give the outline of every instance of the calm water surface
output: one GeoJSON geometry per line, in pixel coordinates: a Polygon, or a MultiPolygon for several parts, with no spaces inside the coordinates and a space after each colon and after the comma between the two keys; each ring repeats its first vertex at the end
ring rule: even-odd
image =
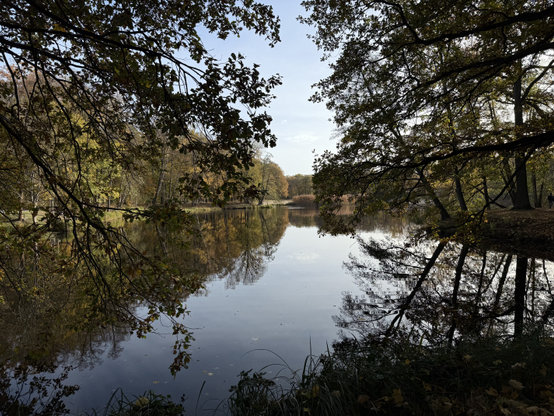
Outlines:
{"type": "MultiPolygon", "coordinates": [[[[182,321],[194,336],[189,346],[190,363],[173,377],[169,369],[173,361],[173,347],[176,340],[168,320],[157,321],[157,333],[138,340],[124,324],[103,329],[96,325],[76,331],[86,298],[77,287],[72,298],[60,292],[64,286],[63,276],[51,276],[51,296],[43,303],[21,302],[0,310],[3,328],[0,338],[0,351],[8,357],[11,366],[0,367],[0,405],[7,390],[15,402],[29,403],[33,398],[23,393],[33,375],[42,370],[48,380],[62,374],[65,364],[73,367],[63,385],[77,385],[81,389],[64,399],[70,411],[102,409],[115,391],[122,389],[128,397],[139,396],[150,390],[177,400],[183,395],[188,413],[211,414],[229,394],[229,388],[238,383],[240,371],[265,371],[267,376],[283,379],[302,367],[308,354],[318,356],[344,335],[353,335],[376,343],[383,339],[433,348],[441,348],[491,337],[506,339],[540,327],[554,339],[554,265],[533,251],[514,248],[498,250],[477,246],[408,236],[413,226],[400,219],[367,219],[359,229],[360,241],[345,237],[319,236],[317,212],[308,210],[283,209],[241,210],[202,214],[197,217],[203,231],[200,236],[175,239],[163,229],[133,224],[125,228],[125,233],[141,251],[161,256],[204,283],[202,289],[184,299],[189,313],[182,321]]],[[[140,314],[140,305],[128,305],[140,314]]]]}
{"type": "MultiPolygon", "coordinates": [[[[188,297],[186,304],[190,313],[183,321],[190,328],[194,338],[190,347],[191,363],[173,378],[168,368],[173,359],[172,349],[175,339],[167,322],[159,321],[157,334],[141,339],[123,334],[108,337],[107,342],[99,342],[89,351],[86,359],[81,358],[80,368],[70,372],[65,384],[78,384],[81,390],[66,400],[72,410],[87,410],[104,406],[114,391],[120,387],[128,395],[140,395],[151,389],[160,394],[170,394],[175,400],[185,394],[185,409],[211,412],[229,393],[229,388],[237,382],[240,370],[259,370],[272,363],[265,371],[276,376],[286,365],[295,370],[301,369],[305,359],[310,353],[316,355],[323,353],[338,336],[339,329],[332,318],[339,313],[344,294],[362,299],[365,295],[342,266],[351,254],[358,255],[356,240],[343,236],[318,236],[318,219],[315,211],[280,208],[270,210],[201,214],[199,219],[205,226],[204,240],[193,249],[193,259],[187,259],[199,269],[212,272],[202,293],[188,297]]],[[[373,221],[361,234],[379,239],[385,236],[401,236],[403,231],[402,220],[386,222],[373,221]]]]}

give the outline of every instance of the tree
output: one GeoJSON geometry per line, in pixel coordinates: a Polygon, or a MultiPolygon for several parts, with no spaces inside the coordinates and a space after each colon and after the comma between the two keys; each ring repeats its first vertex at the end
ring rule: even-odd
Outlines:
{"type": "Polygon", "coordinates": [[[272,199],[283,199],[288,193],[288,183],[281,168],[276,163],[271,160],[271,155],[266,155],[257,162],[256,167],[259,172],[258,176],[260,181],[258,187],[264,191],[264,193],[258,200],[258,204],[262,205],[265,197],[272,199]]]}
{"type": "Polygon", "coordinates": [[[315,160],[314,187],[327,219],[334,220],[332,214],[340,205],[341,195],[349,195],[357,207],[351,222],[337,226],[336,230],[349,230],[360,215],[384,208],[398,208],[421,199],[422,193],[433,199],[425,180],[440,168],[443,175],[462,179],[465,167],[476,159],[491,155],[514,158],[516,165],[507,178],[509,186],[516,181],[516,208],[529,208],[525,170],[526,162],[536,149],[551,146],[554,138],[550,105],[547,101],[531,99],[532,94],[545,97],[551,95],[551,87],[547,80],[552,75],[552,64],[548,55],[552,49],[553,7],[547,2],[451,1],[446,8],[443,2],[432,0],[415,3],[400,1],[357,1],[307,0],[302,3],[310,13],[303,21],[316,27],[315,42],[331,60],[332,74],[318,83],[319,91],[312,99],[325,102],[335,113],[335,120],[343,137],[335,154],[328,152],[315,160]],[[498,121],[494,123],[483,115],[493,100],[498,121]]]}
{"type": "MultiPolygon", "coordinates": [[[[182,290],[190,282],[168,263],[138,251],[121,230],[104,221],[104,213],[112,198],[121,197],[115,189],[125,190],[123,183],[150,163],[164,173],[166,152],[176,150],[194,160],[195,169],[182,174],[178,181],[183,195],[192,199],[200,196],[220,206],[240,192],[255,198],[260,192],[244,173],[254,165],[255,143],[272,148],[277,140],[268,128],[272,118],[262,110],[272,100],[271,90],[280,83],[279,77],[261,78],[257,65],[248,68],[240,54],[232,54],[225,62],[219,62],[209,54],[200,37],[201,27],[223,39],[247,29],[265,37],[272,47],[279,39],[279,22],[270,7],[254,1],[219,0],[165,1],[80,2],[12,0],[0,3],[0,41],[3,76],[0,83],[0,137],[9,167],[1,173],[10,176],[10,195],[2,200],[2,209],[12,210],[18,206],[14,185],[26,170],[38,170],[41,183],[56,203],[37,207],[45,214],[36,227],[15,227],[2,235],[2,248],[7,256],[14,255],[14,238],[19,237],[40,263],[42,242],[63,218],[67,225],[70,261],[61,264],[93,282],[96,307],[112,319],[126,321],[140,336],[152,329],[151,321],[163,313],[173,316],[183,314],[184,308],[171,292],[182,290]],[[138,299],[149,307],[149,317],[138,317],[127,306],[129,299],[138,299]],[[205,180],[209,174],[218,174],[221,180],[216,187],[205,180]]],[[[144,210],[122,208],[128,220],[144,219],[189,232],[195,231],[195,220],[170,199],[163,204],[144,210]]],[[[176,345],[177,365],[183,356],[176,345]]],[[[15,277],[5,267],[6,278],[15,277]]],[[[159,175],[160,186],[164,184],[164,177],[159,175]]],[[[177,332],[183,329],[175,323],[177,332]]]]}
{"type": "Polygon", "coordinates": [[[288,197],[291,198],[298,195],[309,195],[313,194],[312,181],[312,175],[297,174],[292,176],[287,176],[286,179],[288,183],[288,197]]]}

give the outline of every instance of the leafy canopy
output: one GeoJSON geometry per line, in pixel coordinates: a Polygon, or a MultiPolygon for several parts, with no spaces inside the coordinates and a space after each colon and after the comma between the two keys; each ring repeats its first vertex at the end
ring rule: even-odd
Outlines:
{"type": "MultiPolygon", "coordinates": [[[[144,218],[167,231],[196,233],[196,220],[181,209],[176,198],[146,209],[123,208],[121,202],[130,187],[123,182],[137,179],[149,165],[166,167],[169,150],[178,151],[193,165],[178,179],[182,200],[201,198],[222,206],[232,197],[255,197],[264,192],[249,184],[248,169],[254,166],[255,146],[275,147],[276,137],[268,130],[272,118],[264,111],[272,97],[272,89],[280,83],[280,76],[262,78],[257,65],[247,66],[242,55],[233,53],[222,63],[210,55],[200,36],[208,31],[223,39],[249,29],[266,38],[271,47],[279,40],[279,21],[271,7],[252,0],[140,0],[107,1],[9,0],[0,3],[0,134],[3,187],[7,192],[0,196],[1,215],[7,223],[0,236],[0,245],[5,255],[0,261],[0,276],[16,287],[48,266],[55,272],[91,282],[89,320],[105,312],[104,323],[125,322],[140,335],[153,329],[152,322],[162,314],[175,318],[186,312],[180,299],[200,286],[199,280],[184,273],[170,257],[139,250],[122,227],[114,227],[104,219],[112,197],[120,196],[120,208],[129,220],[144,218]],[[62,250],[47,249],[52,231],[65,231],[62,250]],[[33,224],[15,223],[10,215],[18,211],[22,219],[24,208],[33,211],[33,224]],[[147,316],[138,317],[133,306],[137,301],[149,307],[147,316]],[[214,187],[209,178],[217,174],[220,181],[214,187]]],[[[183,351],[190,339],[185,328],[173,319],[175,332],[185,335],[175,344],[175,370],[187,361],[183,351]]],[[[14,305],[25,298],[24,293],[13,297],[14,305]]]]}
{"type": "Polygon", "coordinates": [[[351,224],[331,224],[335,231],[351,231],[351,225],[361,215],[380,209],[401,206],[420,197],[422,188],[430,196],[433,185],[430,175],[441,181],[455,176],[476,158],[491,155],[521,153],[517,169],[522,170],[526,159],[538,148],[543,148],[553,144],[552,113],[550,109],[553,37],[554,31],[554,8],[549,1],[440,1],[436,0],[410,1],[304,0],[303,4],[309,12],[302,22],[315,26],[314,42],[324,52],[333,73],[318,83],[314,101],[324,101],[333,112],[342,138],[335,153],[327,152],[315,161],[314,189],[324,207],[323,214],[331,222],[342,195],[349,195],[358,206],[351,224]]]}

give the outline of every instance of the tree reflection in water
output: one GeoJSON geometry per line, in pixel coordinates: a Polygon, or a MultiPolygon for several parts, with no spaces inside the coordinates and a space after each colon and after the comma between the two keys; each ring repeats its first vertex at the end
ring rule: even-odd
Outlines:
{"type": "Polygon", "coordinates": [[[554,300],[551,263],[543,260],[473,248],[452,242],[420,241],[406,240],[404,244],[398,245],[388,241],[358,240],[362,253],[361,259],[351,256],[345,267],[353,275],[365,294],[365,297],[355,297],[350,293],[343,294],[343,304],[339,315],[334,317],[337,326],[341,328],[341,337],[347,338],[347,330],[374,340],[382,340],[397,336],[406,341],[431,346],[453,346],[462,339],[470,341],[492,336],[521,336],[525,331],[539,327],[552,331],[549,320],[554,310],[554,300]]]}
{"type": "MultiPolygon", "coordinates": [[[[12,258],[0,258],[4,271],[9,270],[17,279],[0,279],[0,322],[3,328],[0,338],[0,414],[28,415],[54,411],[62,413],[67,411],[62,399],[73,394],[80,386],[65,384],[67,374],[73,369],[91,369],[102,362],[103,356],[114,360],[122,352],[122,344],[132,335],[132,327],[123,323],[106,319],[94,302],[94,288],[73,269],[69,269],[63,257],[65,252],[71,254],[71,242],[54,241],[46,246],[50,248],[49,256],[12,258]],[[50,259],[55,255],[58,262],[56,266],[50,259]]],[[[275,253],[288,224],[288,210],[243,210],[232,212],[197,214],[197,220],[202,233],[194,234],[172,232],[161,224],[123,224],[120,230],[141,252],[156,256],[170,267],[179,271],[186,280],[196,282],[197,291],[175,292],[175,301],[185,302],[190,295],[206,292],[202,287],[206,281],[224,279],[226,288],[233,288],[239,284],[253,284],[262,276],[275,253]]],[[[143,304],[131,296],[120,300],[127,310],[135,311],[152,303],[143,304]]],[[[131,293],[133,289],[126,286],[121,288],[121,293],[131,293]]],[[[182,361],[182,367],[186,368],[187,361],[182,361]]]]}

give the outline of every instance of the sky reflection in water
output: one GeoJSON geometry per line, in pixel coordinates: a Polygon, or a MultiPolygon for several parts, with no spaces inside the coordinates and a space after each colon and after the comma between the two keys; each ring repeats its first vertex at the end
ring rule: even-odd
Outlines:
{"type": "MultiPolygon", "coordinates": [[[[323,353],[337,337],[338,329],[332,319],[341,306],[343,292],[362,293],[342,266],[350,254],[358,254],[356,241],[348,237],[319,237],[314,212],[291,210],[285,213],[290,221],[274,252],[264,260],[266,264],[264,272],[254,284],[229,284],[230,278],[208,282],[205,295],[188,298],[186,303],[190,313],[183,322],[192,329],[194,339],[190,348],[192,359],[188,369],[184,369],[173,379],[168,368],[173,359],[172,348],[175,339],[162,319],[159,328],[159,334],[140,340],[133,336],[119,344],[121,351],[116,359],[111,359],[103,352],[98,364],[89,370],[71,372],[67,384],[80,384],[81,390],[67,400],[73,409],[87,410],[104,406],[114,390],[120,387],[128,395],[140,395],[151,388],[158,394],[170,394],[176,400],[185,392],[187,410],[193,410],[197,406],[207,410],[215,408],[228,394],[229,388],[237,382],[240,371],[252,369],[259,370],[269,364],[279,364],[264,370],[272,375],[277,374],[285,364],[296,370],[301,368],[307,355],[323,353]],[[197,401],[203,381],[205,384],[197,401]]],[[[378,238],[383,236],[381,231],[363,233],[378,238]]]]}

